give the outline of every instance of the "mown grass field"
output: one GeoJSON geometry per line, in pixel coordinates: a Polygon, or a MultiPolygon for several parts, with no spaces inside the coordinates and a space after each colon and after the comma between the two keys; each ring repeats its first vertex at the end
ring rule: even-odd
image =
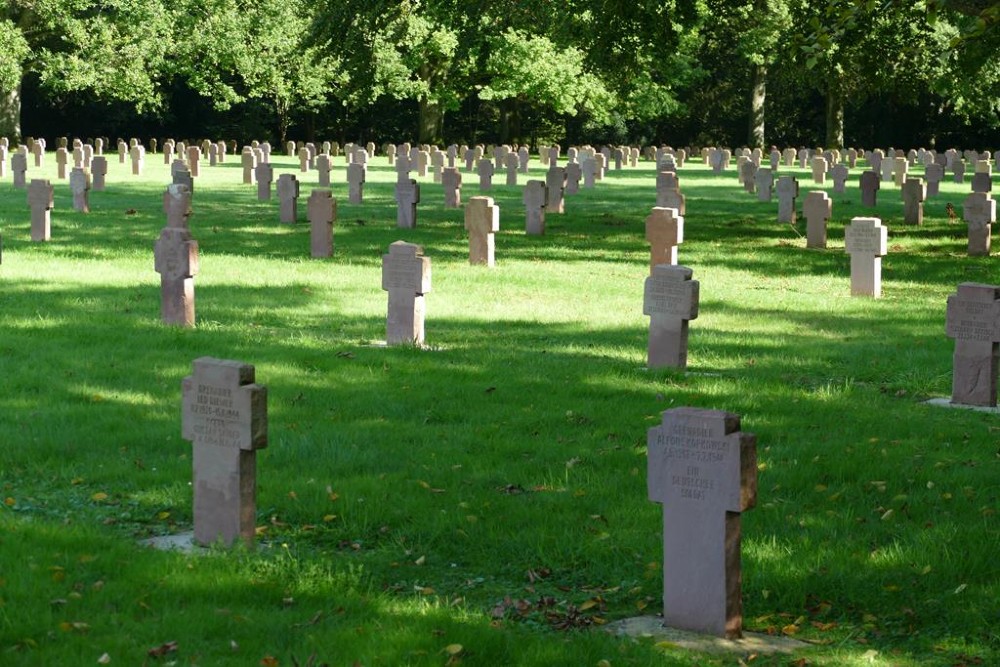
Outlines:
{"type": "MultiPolygon", "coordinates": [[[[160,154],[149,156],[141,178],[111,157],[107,191],[91,193],[91,214],[72,212],[68,181],[57,182],[51,243],[31,243],[25,192],[0,183],[0,377],[0,663],[14,665],[231,665],[328,663],[332,665],[706,665],[758,664],[863,665],[984,665],[1000,663],[998,416],[925,406],[924,398],[950,395],[952,342],[944,334],[945,299],[960,282],[1000,282],[995,258],[967,258],[965,225],[947,220],[946,203],[960,209],[969,185],[944,184],[920,227],[903,225],[900,191],[885,185],[875,212],[890,228],[881,299],[851,298],[842,227],[853,217],[874,212],[861,206],[855,170],[846,195],[835,195],[827,251],[805,250],[804,227],[776,223],[777,202],[761,203],[740,189],[734,169],[716,176],[695,160],[679,171],[688,211],[680,259],[701,283],[701,312],[690,328],[689,372],[647,371],[642,293],[649,262],[643,222],[656,198],[653,164],[610,174],[598,187],[567,198],[565,215],[548,215],[545,237],[526,237],[520,187],[494,186],[501,213],[496,268],[469,266],[462,211],[444,209],[441,187],[424,178],[416,230],[396,229],[391,169],[381,155],[372,158],[363,205],[349,205],[342,157],[333,176],[339,213],[332,259],[311,260],[304,201],[317,179],[275,154],[276,173],[295,172],[303,183],[298,226],[279,225],[277,200],[259,203],[234,157],[197,178],[190,229],[200,244],[201,270],[195,280],[197,328],[185,330],[161,325],[152,247],[164,223],[161,194],[170,176],[160,154]],[[664,408],[686,405],[737,412],[758,439],[759,505],[742,516],[744,623],[746,630],[793,635],[809,645],[795,656],[709,656],[650,641],[613,638],[600,629],[608,621],[661,611],[661,508],[646,498],[645,441],[664,408]],[[258,452],[258,549],[193,556],[141,548],[138,539],[191,530],[191,445],[180,437],[180,382],[201,355],[252,363],[269,394],[269,448],[258,452]],[[433,289],[427,296],[427,349],[384,348],[386,293],[380,289],[381,255],[399,239],[421,244],[433,262],[433,289]]],[[[479,194],[475,174],[464,174],[463,199],[479,194]]],[[[55,178],[55,158],[28,175],[55,178]]],[[[799,175],[802,197],[813,187],[805,170],[781,169],[799,175]]],[[[531,178],[544,177],[536,157],[531,178]]]]}

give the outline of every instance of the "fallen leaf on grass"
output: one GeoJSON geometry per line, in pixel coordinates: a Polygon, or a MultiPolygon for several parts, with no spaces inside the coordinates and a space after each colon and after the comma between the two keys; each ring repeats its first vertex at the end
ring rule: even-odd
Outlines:
{"type": "Polygon", "coordinates": [[[74,631],[84,633],[89,631],[90,627],[88,623],[82,622],[61,622],[58,627],[64,632],[72,632],[74,631]]]}
{"type": "Polygon", "coordinates": [[[272,656],[268,655],[261,659],[259,664],[263,667],[278,667],[279,663],[277,659],[272,656]]]}
{"type": "Polygon", "coordinates": [[[464,649],[462,645],[457,643],[453,643],[448,645],[441,651],[451,656],[454,656],[462,653],[464,649]]]}
{"type": "Polygon", "coordinates": [[[93,501],[100,502],[105,500],[108,498],[108,494],[103,492],[96,492],[91,497],[93,501]]]}
{"type": "Polygon", "coordinates": [[[147,655],[155,658],[162,657],[170,653],[175,653],[178,649],[178,641],[170,641],[164,643],[157,647],[152,648],[148,650],[147,655]]]}
{"type": "Polygon", "coordinates": [[[111,658],[109,654],[105,651],[97,660],[98,664],[106,665],[111,663],[111,658]]]}

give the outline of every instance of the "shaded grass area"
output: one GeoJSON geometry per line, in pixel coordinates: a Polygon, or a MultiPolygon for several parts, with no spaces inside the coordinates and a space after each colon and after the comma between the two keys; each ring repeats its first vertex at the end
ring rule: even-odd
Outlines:
{"type": "MultiPolygon", "coordinates": [[[[946,221],[945,202],[959,207],[965,187],[945,183],[920,228],[902,226],[899,192],[887,187],[876,212],[890,227],[890,255],[883,260],[884,300],[849,298],[849,258],[843,252],[843,226],[852,216],[872,214],[858,204],[855,176],[848,195],[836,195],[827,251],[805,251],[804,229],[775,223],[776,208],[739,191],[733,172],[715,176],[694,162],[680,172],[689,208],[681,259],[701,282],[701,316],[691,324],[690,374],[644,370],[647,320],[641,315],[642,283],[649,267],[642,223],[655,199],[652,167],[610,174],[604,183],[567,200],[565,216],[548,215],[546,237],[525,236],[519,188],[493,187],[502,214],[495,270],[468,266],[462,212],[445,210],[440,186],[424,182],[417,230],[396,230],[391,170],[375,157],[363,205],[350,206],[340,181],[334,258],[309,260],[307,225],[278,225],[276,200],[260,203],[232,165],[206,169],[196,185],[192,231],[202,250],[196,281],[198,328],[186,331],[161,326],[152,247],[163,223],[160,194],[169,172],[152,155],[140,180],[113,163],[107,193],[93,193],[89,216],[71,212],[67,183],[58,184],[52,243],[30,244],[24,193],[0,185],[0,304],[0,441],[0,655],[11,664],[87,664],[107,652],[116,664],[140,664],[151,648],[178,641],[170,657],[197,664],[254,664],[265,658],[350,664],[733,664],[735,659],[684,653],[670,646],[614,639],[595,629],[606,621],[661,609],[660,508],[645,498],[645,432],[667,407],[690,405],[735,411],[758,437],[759,507],[743,516],[745,625],[749,630],[793,634],[814,644],[801,654],[813,665],[997,663],[997,417],[925,406],[919,400],[949,394],[952,344],[944,335],[944,301],[959,281],[998,282],[994,258],[964,258],[964,227],[946,221]],[[134,540],[191,528],[190,445],[180,438],[180,382],[199,355],[252,362],[269,392],[270,447],[258,453],[258,551],[197,558],[142,550],[134,540]],[[433,290],[428,296],[427,349],[383,348],[385,295],[380,288],[380,256],[397,238],[422,244],[433,262],[433,290]]],[[[300,219],[314,178],[304,174],[300,219]]],[[[297,171],[289,158],[277,157],[279,171],[297,171]]],[[[755,664],[786,664],[790,659],[757,657],[755,664]]],[[[479,194],[467,173],[464,198],[479,194]]]]}

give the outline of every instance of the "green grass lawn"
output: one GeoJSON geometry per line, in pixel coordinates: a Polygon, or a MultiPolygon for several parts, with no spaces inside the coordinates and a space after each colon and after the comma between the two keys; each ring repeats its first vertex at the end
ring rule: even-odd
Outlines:
{"type": "MultiPolygon", "coordinates": [[[[299,225],[279,225],[277,200],[257,202],[256,186],[242,185],[238,155],[203,171],[195,186],[191,230],[200,244],[201,272],[195,279],[197,328],[185,330],[161,325],[152,247],[164,223],[161,195],[170,175],[159,154],[149,155],[142,178],[110,157],[107,191],[91,193],[91,214],[74,213],[67,181],[57,182],[51,243],[31,244],[25,192],[0,184],[0,378],[0,665],[43,665],[138,664],[217,665],[296,664],[367,665],[733,665],[738,657],[691,654],[668,644],[613,638],[599,628],[611,620],[661,611],[661,507],[646,498],[645,434],[667,408],[688,405],[736,412],[758,439],[759,505],[742,517],[744,629],[796,636],[811,645],[796,656],[743,658],[749,664],[873,665],[984,665],[1000,663],[1000,614],[998,416],[925,406],[924,398],[950,395],[952,342],[944,334],[945,299],[961,281],[1000,283],[995,258],[967,258],[965,225],[947,221],[946,202],[960,208],[969,186],[947,182],[925,208],[924,226],[904,226],[899,189],[885,184],[876,213],[890,229],[881,300],[851,298],[842,230],[852,217],[873,214],[861,206],[856,169],[846,195],[834,195],[829,250],[805,250],[804,227],[776,223],[777,202],[761,203],[740,189],[734,169],[716,176],[696,161],[679,170],[688,210],[680,259],[701,283],[700,315],[690,327],[689,373],[646,370],[642,293],[649,262],[643,220],[655,202],[655,168],[645,161],[567,199],[565,215],[548,215],[545,237],[526,237],[520,187],[495,186],[492,193],[502,212],[495,269],[469,266],[462,211],[444,209],[442,187],[424,178],[416,230],[396,229],[392,170],[381,155],[371,160],[363,205],[348,205],[344,158],[336,158],[334,195],[338,200],[334,258],[311,260],[304,202],[317,177],[298,173],[297,159],[274,155],[275,172],[295,172],[303,182],[299,225]],[[255,364],[257,381],[269,387],[269,448],[258,452],[258,549],[189,556],[139,547],[138,539],[191,530],[191,445],[180,436],[181,380],[201,355],[255,364]],[[427,296],[426,349],[384,348],[386,293],[380,289],[381,255],[399,239],[421,244],[433,263],[433,290],[427,296]]],[[[56,178],[52,155],[28,176],[56,178]]],[[[476,175],[465,173],[464,199],[479,194],[476,175]]],[[[813,187],[806,170],[782,168],[799,176],[802,196],[813,187]]],[[[531,178],[544,174],[535,158],[531,178]]]]}

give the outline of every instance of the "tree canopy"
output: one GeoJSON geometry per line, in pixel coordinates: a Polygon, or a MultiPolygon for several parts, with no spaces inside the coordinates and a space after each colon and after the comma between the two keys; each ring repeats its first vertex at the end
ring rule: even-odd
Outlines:
{"type": "Polygon", "coordinates": [[[174,132],[264,132],[276,140],[290,135],[413,139],[423,141],[618,141],[713,142],[733,144],[808,143],[835,146],[850,142],[892,142],[896,133],[907,132],[918,142],[988,139],[1000,125],[1000,5],[982,0],[742,0],[733,3],[716,0],[568,0],[559,4],[521,0],[189,0],[7,0],[0,5],[0,133],[20,137],[22,91],[31,110],[31,133],[62,132],[52,125],[96,104],[113,110],[94,131],[117,131],[130,122],[174,132]]]}

